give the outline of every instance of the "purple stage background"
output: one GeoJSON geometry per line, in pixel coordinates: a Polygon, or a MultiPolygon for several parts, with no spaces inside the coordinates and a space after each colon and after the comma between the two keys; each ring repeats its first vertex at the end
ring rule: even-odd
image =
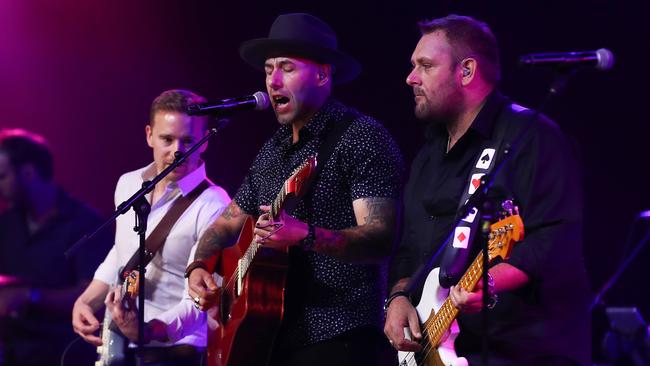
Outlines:
{"type": "MultiPolygon", "coordinates": [[[[152,159],[143,135],[151,100],[166,88],[188,88],[213,99],[249,94],[264,88],[263,75],[249,68],[238,58],[238,44],[247,39],[265,36],[273,19],[282,12],[308,11],[331,23],[339,35],[341,47],[362,61],[365,70],[358,80],[335,90],[336,97],[382,120],[394,135],[410,162],[422,140],[421,127],[413,118],[412,93],[404,82],[410,67],[409,59],[419,35],[414,21],[424,18],[442,16],[452,12],[475,16],[489,23],[500,41],[504,77],[500,88],[515,100],[534,108],[541,100],[552,73],[517,68],[517,56],[525,53],[610,48],[616,56],[616,67],[608,73],[584,72],[573,79],[566,92],[546,110],[575,140],[582,159],[586,203],[585,252],[593,289],[599,288],[614,269],[622,253],[624,237],[635,214],[650,207],[650,196],[646,193],[648,130],[644,109],[648,104],[644,85],[650,81],[643,62],[648,59],[647,16],[628,3],[619,1],[523,2],[507,6],[501,2],[417,1],[347,1],[300,3],[242,2],[237,6],[221,1],[42,1],[0,0],[0,127],[20,127],[45,135],[52,147],[56,162],[56,179],[75,196],[98,208],[106,216],[113,210],[112,191],[120,173],[142,167],[152,159]]],[[[261,113],[247,112],[236,115],[231,126],[214,140],[205,155],[210,177],[233,195],[256,151],[277,126],[271,111],[261,113]]],[[[648,278],[642,267],[650,258],[647,248],[606,300],[613,305],[638,305],[646,317],[650,319],[650,300],[637,278],[648,278]]],[[[597,314],[595,329],[600,338],[601,320],[597,314]]]]}

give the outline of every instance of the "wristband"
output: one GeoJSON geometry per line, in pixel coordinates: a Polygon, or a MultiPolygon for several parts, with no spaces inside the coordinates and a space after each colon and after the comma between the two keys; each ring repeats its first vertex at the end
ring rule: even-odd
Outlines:
{"type": "Polygon", "coordinates": [[[204,269],[204,270],[208,271],[208,269],[206,263],[200,260],[196,260],[198,261],[194,261],[188,265],[183,276],[188,279],[192,271],[198,268],[204,269]]]}
{"type": "Polygon", "coordinates": [[[487,275],[488,279],[488,286],[487,291],[489,299],[489,303],[485,306],[489,309],[493,309],[496,305],[498,301],[498,297],[496,293],[494,288],[495,284],[494,283],[494,279],[490,272],[488,271],[487,275]]]}
{"type": "Polygon", "coordinates": [[[384,305],[384,312],[385,312],[389,309],[390,304],[394,299],[398,297],[403,296],[407,297],[410,302],[410,294],[406,291],[397,291],[393,293],[385,300],[384,305]]]}
{"type": "Polygon", "coordinates": [[[315,240],[315,229],[316,229],[315,225],[311,224],[308,223],[308,231],[307,235],[301,242],[301,246],[305,251],[312,250],[315,240]]]}

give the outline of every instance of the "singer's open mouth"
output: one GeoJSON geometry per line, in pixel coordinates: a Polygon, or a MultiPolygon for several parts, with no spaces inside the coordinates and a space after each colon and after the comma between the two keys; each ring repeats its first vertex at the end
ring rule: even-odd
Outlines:
{"type": "Polygon", "coordinates": [[[286,104],[289,102],[289,98],[285,96],[278,95],[273,97],[274,104],[277,106],[286,104]]]}

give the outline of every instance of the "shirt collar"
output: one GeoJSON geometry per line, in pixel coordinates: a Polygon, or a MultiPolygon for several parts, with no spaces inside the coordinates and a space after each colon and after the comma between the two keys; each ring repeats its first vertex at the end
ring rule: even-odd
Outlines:
{"type": "MultiPolygon", "coordinates": [[[[170,189],[174,189],[178,188],[183,196],[185,196],[191,192],[195,188],[207,177],[205,164],[202,160],[198,167],[176,182],[172,182],[168,185],[170,189]]],[[[155,177],[156,171],[155,167],[155,163],[152,162],[150,165],[145,168],[141,175],[143,180],[149,180],[155,177]]]]}
{"type": "MultiPolygon", "coordinates": [[[[341,103],[331,97],[324,104],[305,125],[299,132],[299,143],[302,143],[320,135],[327,125],[330,120],[335,119],[345,111],[345,106],[341,103]]],[[[283,125],[277,133],[275,141],[277,145],[292,146],[292,129],[291,125],[283,125]]]]}
{"type": "Polygon", "coordinates": [[[479,113],[471,124],[470,128],[478,132],[486,138],[490,138],[492,134],[497,117],[507,99],[499,92],[495,89],[487,96],[484,104],[479,113]]]}
{"type": "MultiPolygon", "coordinates": [[[[485,98],[485,101],[479,112],[473,121],[468,131],[472,130],[477,132],[485,138],[490,138],[492,134],[497,117],[501,110],[502,106],[508,99],[495,89],[485,98]]],[[[430,124],[427,129],[426,136],[428,140],[434,137],[441,137],[448,138],[448,133],[446,127],[441,124],[430,124]]]]}

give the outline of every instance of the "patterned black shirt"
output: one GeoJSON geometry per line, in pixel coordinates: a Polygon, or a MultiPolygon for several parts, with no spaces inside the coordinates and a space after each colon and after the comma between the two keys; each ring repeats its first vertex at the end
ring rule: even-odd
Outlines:
{"type": "MultiPolygon", "coordinates": [[[[328,339],[352,329],[363,326],[382,327],[382,306],[386,285],[386,269],[384,265],[372,264],[361,265],[346,263],[329,256],[294,248],[290,253],[290,266],[288,278],[285,319],[279,337],[279,347],[297,347],[328,339]]],[[[291,216],[323,228],[336,230],[357,226],[352,204],[355,199],[371,197],[399,198],[403,169],[403,161],[397,145],[382,125],[372,118],[358,114],[337,143],[331,156],[322,170],[313,191],[311,211],[301,201],[291,216]]],[[[260,215],[259,206],[272,203],[283,183],[307,158],[316,154],[326,126],[345,121],[347,107],[334,100],[329,100],[300,131],[298,143],[292,144],[292,130],[290,125],[282,126],[262,148],[234,199],[243,210],[252,215],[260,215]]]]}

